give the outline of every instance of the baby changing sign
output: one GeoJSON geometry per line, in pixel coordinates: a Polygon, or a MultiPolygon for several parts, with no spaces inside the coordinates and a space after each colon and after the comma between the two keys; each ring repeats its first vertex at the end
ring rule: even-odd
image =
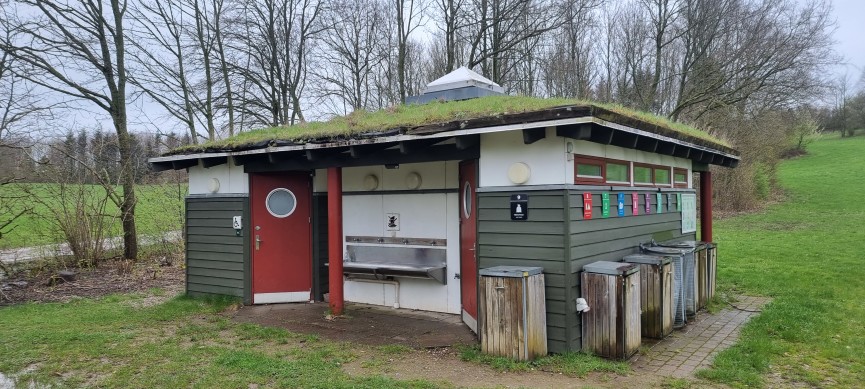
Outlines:
{"type": "Polygon", "coordinates": [[[625,216],[625,197],[624,193],[618,193],[617,198],[617,206],[618,216],[621,217],[625,216]]]}
{"type": "Polygon", "coordinates": [[[511,220],[516,221],[523,221],[527,220],[528,216],[528,196],[525,194],[512,194],[510,200],[511,220]]]}
{"type": "Polygon", "coordinates": [[[590,193],[583,193],[583,218],[586,219],[591,219],[592,217],[592,194],[590,193]]]}

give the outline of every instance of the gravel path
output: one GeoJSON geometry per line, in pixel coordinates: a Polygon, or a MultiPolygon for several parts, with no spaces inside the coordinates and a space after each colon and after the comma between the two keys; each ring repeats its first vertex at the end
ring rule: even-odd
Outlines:
{"type": "MultiPolygon", "coordinates": [[[[71,255],[71,251],[67,243],[27,247],[12,249],[0,250],[0,261],[4,264],[12,264],[40,259],[45,257],[71,255]]],[[[147,236],[141,237],[139,241],[139,245],[147,245],[166,241],[171,242],[180,240],[182,236],[181,231],[169,231],[159,237],[147,236]]],[[[122,247],[122,237],[115,237],[104,240],[104,249],[112,249],[122,247]]]]}

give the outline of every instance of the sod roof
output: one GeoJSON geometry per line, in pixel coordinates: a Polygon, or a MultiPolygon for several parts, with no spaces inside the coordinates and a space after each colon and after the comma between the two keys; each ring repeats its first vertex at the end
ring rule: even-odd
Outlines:
{"type": "Polygon", "coordinates": [[[739,155],[727,143],[699,129],[661,117],[616,105],[569,99],[504,96],[489,96],[469,100],[438,102],[421,105],[405,105],[392,107],[374,112],[358,111],[323,122],[309,122],[291,126],[268,128],[244,132],[229,138],[183,147],[170,151],[165,155],[176,155],[215,152],[238,151],[286,145],[298,145],[404,134],[424,136],[452,130],[478,128],[509,124],[535,122],[573,117],[592,117],[608,122],[696,144],[730,154],[739,155]]]}

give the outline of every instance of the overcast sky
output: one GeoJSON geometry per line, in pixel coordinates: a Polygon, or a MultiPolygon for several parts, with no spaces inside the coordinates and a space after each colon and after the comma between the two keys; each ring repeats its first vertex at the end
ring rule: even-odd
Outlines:
{"type": "MultiPolygon", "coordinates": [[[[834,15],[837,23],[834,35],[837,51],[844,59],[844,64],[836,67],[835,73],[840,77],[846,75],[851,88],[860,87],[865,88],[865,80],[861,80],[865,66],[865,0],[831,0],[834,15]]],[[[153,104],[146,104],[139,98],[130,109],[130,126],[133,131],[140,131],[144,129],[152,131],[155,126],[167,131],[173,122],[164,118],[162,112],[153,104]]],[[[87,111],[90,107],[85,104],[81,104],[81,109],[65,118],[69,128],[73,128],[77,125],[84,126],[89,126],[97,118],[101,118],[104,112],[98,111],[87,111]]],[[[104,131],[113,132],[110,120],[96,120],[102,127],[104,131]]]]}
{"type": "Polygon", "coordinates": [[[838,24],[835,34],[838,52],[843,55],[847,63],[847,67],[842,67],[838,72],[842,74],[847,70],[853,82],[857,82],[865,66],[865,1],[861,0],[834,0],[833,5],[838,24]]]}

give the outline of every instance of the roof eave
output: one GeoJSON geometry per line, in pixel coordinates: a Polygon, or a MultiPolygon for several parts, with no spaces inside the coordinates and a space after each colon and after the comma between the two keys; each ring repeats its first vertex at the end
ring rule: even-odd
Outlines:
{"type": "Polygon", "coordinates": [[[699,163],[731,167],[737,166],[740,159],[731,149],[723,150],[615,123],[592,116],[579,117],[524,123],[515,123],[468,129],[458,129],[421,135],[403,134],[360,139],[348,139],[329,142],[282,146],[272,146],[240,151],[205,152],[157,157],[148,160],[156,171],[183,169],[197,165],[200,161],[207,167],[223,163],[230,157],[237,159],[265,155],[270,156],[281,153],[296,153],[303,152],[310,155],[317,150],[340,148],[344,149],[357,146],[417,144],[436,140],[440,143],[452,138],[456,139],[488,133],[522,130],[527,144],[533,142],[526,135],[527,131],[552,127],[557,128],[557,134],[564,137],[598,143],[608,144],[689,159],[699,163]]]}

